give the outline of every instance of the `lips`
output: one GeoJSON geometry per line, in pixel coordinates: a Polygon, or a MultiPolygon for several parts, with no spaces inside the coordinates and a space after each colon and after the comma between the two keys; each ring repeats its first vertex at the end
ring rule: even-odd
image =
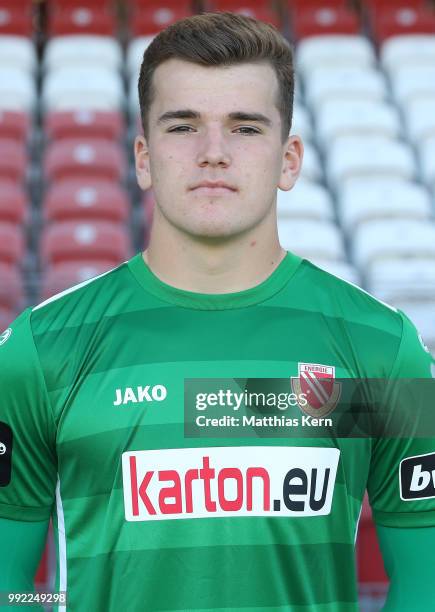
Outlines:
{"type": "Polygon", "coordinates": [[[199,184],[193,187],[192,190],[198,193],[206,195],[222,195],[232,193],[236,191],[236,188],[222,181],[204,181],[199,184]]]}

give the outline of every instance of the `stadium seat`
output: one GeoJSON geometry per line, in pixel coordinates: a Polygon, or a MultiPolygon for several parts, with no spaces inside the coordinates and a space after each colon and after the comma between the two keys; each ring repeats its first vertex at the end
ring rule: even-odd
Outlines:
{"type": "Polygon", "coordinates": [[[41,300],[45,300],[73,286],[95,277],[115,267],[112,261],[92,261],[88,263],[84,261],[75,262],[61,263],[54,266],[50,266],[43,275],[41,285],[41,300]]]}
{"type": "Polygon", "coordinates": [[[108,36],[114,36],[116,33],[116,22],[114,17],[111,12],[104,8],[93,6],[82,6],[58,8],[51,12],[48,23],[48,33],[50,37],[78,34],[86,34],[108,36]]]}
{"type": "Polygon", "coordinates": [[[144,53],[146,49],[154,38],[155,35],[143,36],[132,39],[128,45],[126,61],[127,72],[130,77],[137,80],[142,62],[144,53]]]}
{"type": "Polygon", "coordinates": [[[357,14],[345,7],[324,6],[308,7],[293,12],[292,17],[292,30],[294,38],[298,41],[306,37],[316,36],[324,34],[358,34],[360,31],[360,23],[357,14]]]}
{"type": "Polygon", "coordinates": [[[435,138],[435,94],[431,97],[412,100],[406,105],[402,109],[409,138],[415,145],[418,145],[428,138],[435,138]]]}
{"type": "Polygon", "coordinates": [[[398,219],[402,218],[422,220],[431,218],[433,212],[429,193],[419,184],[397,179],[380,179],[376,180],[364,178],[348,180],[338,191],[338,207],[341,224],[350,235],[360,224],[377,219],[398,219]]]}
{"type": "Polygon", "coordinates": [[[31,38],[34,32],[34,28],[31,15],[30,10],[26,10],[11,3],[8,7],[2,2],[0,5],[0,36],[5,35],[23,36],[24,37],[31,38]]]}
{"type": "Polygon", "coordinates": [[[432,137],[425,140],[419,147],[419,154],[422,178],[424,181],[432,190],[435,189],[435,137],[432,137]]]}
{"type": "Polygon", "coordinates": [[[374,39],[379,46],[388,38],[394,36],[408,34],[431,34],[435,33],[435,13],[425,7],[399,6],[397,7],[386,7],[378,9],[371,13],[371,26],[374,39]]]}
{"type": "Polygon", "coordinates": [[[435,357],[435,300],[428,302],[416,302],[412,300],[411,301],[398,303],[397,306],[399,308],[409,317],[416,327],[421,336],[422,340],[434,357],[435,357]]]}
{"type": "Polygon", "coordinates": [[[27,113],[14,111],[0,111],[0,139],[6,138],[14,140],[23,144],[27,142],[29,136],[30,118],[27,113]]]}
{"type": "Polygon", "coordinates": [[[400,178],[412,181],[416,174],[416,165],[413,153],[410,147],[401,142],[379,137],[345,137],[336,138],[329,151],[326,160],[326,172],[330,186],[337,188],[341,186],[346,179],[357,177],[375,178],[377,177],[400,178]]]}
{"type": "Polygon", "coordinates": [[[307,108],[298,103],[295,102],[293,109],[293,114],[291,132],[293,134],[299,135],[304,142],[313,140],[313,130],[310,115],[307,108]]]}
{"type": "Polygon", "coordinates": [[[37,98],[36,87],[36,83],[33,77],[28,73],[24,71],[16,69],[0,66],[0,111],[6,110],[30,113],[34,110],[37,98]]]}
{"type": "Polygon", "coordinates": [[[308,76],[314,69],[323,68],[328,69],[332,66],[337,67],[351,67],[363,69],[367,69],[373,67],[376,62],[376,57],[372,46],[368,39],[360,35],[346,35],[325,35],[309,37],[300,41],[296,49],[296,64],[298,69],[304,76],[308,76]]]}
{"type": "Polygon", "coordinates": [[[70,261],[82,262],[103,261],[117,265],[131,256],[131,246],[129,234],[126,229],[114,223],[100,221],[98,222],[71,222],[55,223],[45,227],[41,235],[40,248],[41,259],[44,266],[70,261]]]}
{"type": "Polygon", "coordinates": [[[122,109],[125,101],[122,77],[117,72],[101,68],[87,67],[71,68],[52,71],[47,74],[43,80],[42,95],[43,111],[66,111],[86,109],[105,111],[117,111],[122,109]]]}
{"type": "Polygon", "coordinates": [[[116,71],[122,69],[122,49],[119,42],[114,37],[81,34],[83,35],[76,35],[58,36],[48,41],[45,48],[43,66],[45,70],[57,70],[71,67],[92,66],[109,70],[116,71]]]}
{"type": "Polygon", "coordinates": [[[140,36],[145,36],[154,35],[171,24],[180,19],[187,17],[193,13],[184,6],[175,7],[160,6],[156,7],[148,6],[143,6],[139,10],[133,11],[130,17],[130,33],[132,38],[140,36]]]}
{"type": "Polygon", "coordinates": [[[0,261],[11,264],[17,265],[21,263],[23,258],[25,249],[23,236],[21,228],[18,227],[10,223],[0,223],[0,261]]]}
{"type": "Polygon", "coordinates": [[[37,65],[37,58],[36,49],[31,39],[24,36],[8,35],[0,35],[0,65],[13,69],[24,71],[31,75],[34,73],[37,65]]]}
{"type": "Polygon", "coordinates": [[[270,9],[270,5],[267,1],[259,2],[261,1],[253,2],[238,0],[212,0],[209,5],[211,11],[228,11],[245,15],[274,25],[278,29],[280,29],[282,24],[276,12],[270,9]]]}
{"type": "Polygon", "coordinates": [[[18,311],[22,309],[24,305],[24,289],[22,277],[20,272],[16,266],[10,265],[0,262],[0,309],[12,309],[10,310],[18,311]]]}
{"type": "Polygon", "coordinates": [[[302,257],[307,259],[340,260],[345,260],[345,255],[343,242],[341,233],[336,225],[330,222],[322,221],[291,219],[279,219],[278,226],[278,231],[280,242],[284,249],[288,249],[302,257]]]}
{"type": "Polygon", "coordinates": [[[385,79],[381,72],[374,69],[347,67],[316,68],[305,78],[306,99],[313,110],[317,111],[323,103],[331,99],[340,99],[382,101],[387,97],[387,89],[385,79]]]}
{"type": "Polygon", "coordinates": [[[58,221],[75,220],[79,221],[94,220],[104,220],[116,222],[127,222],[129,214],[129,200],[126,192],[117,184],[106,180],[88,180],[80,178],[59,181],[52,184],[44,198],[43,207],[44,218],[48,221],[58,221]]]}
{"type": "Polygon", "coordinates": [[[117,181],[122,181],[126,175],[126,161],[124,151],[119,144],[101,139],[85,139],[75,138],[51,142],[47,147],[44,160],[44,175],[47,181],[53,181],[68,178],[81,177],[82,180],[92,177],[117,181]]]}
{"type": "Polygon", "coordinates": [[[388,138],[399,138],[403,130],[399,116],[395,107],[384,102],[368,100],[352,100],[332,99],[322,104],[316,116],[317,126],[317,133],[320,143],[327,148],[335,138],[342,136],[378,136],[388,138]]]}
{"type": "Polygon", "coordinates": [[[429,67],[435,65],[435,36],[422,34],[412,35],[408,34],[395,36],[390,38],[383,43],[380,50],[380,60],[383,67],[388,73],[394,73],[397,69],[415,65],[429,67]]]}
{"type": "Polygon", "coordinates": [[[348,262],[340,261],[316,259],[311,259],[311,262],[318,267],[346,281],[358,286],[362,285],[361,277],[357,269],[348,262]]]}
{"type": "Polygon", "coordinates": [[[431,258],[435,259],[435,223],[426,221],[404,219],[394,220],[390,219],[366,222],[359,227],[355,234],[352,245],[354,260],[359,267],[370,274],[369,266],[378,260],[408,258],[431,258]]]}
{"type": "Polygon", "coordinates": [[[117,111],[108,112],[104,111],[84,110],[75,111],[53,112],[46,115],[44,123],[44,134],[48,140],[58,140],[66,138],[104,138],[110,140],[120,140],[125,134],[126,129],[123,115],[117,111]]]}
{"type": "Polygon", "coordinates": [[[24,182],[27,169],[27,156],[25,148],[23,144],[14,140],[6,138],[0,138],[0,179],[8,179],[19,182],[24,182]]]}
{"type": "Polygon", "coordinates": [[[400,104],[403,109],[411,102],[417,99],[428,97],[435,98],[435,66],[422,65],[424,66],[414,65],[399,68],[391,74],[391,81],[394,98],[400,104]]]}
{"type": "Polygon", "coordinates": [[[296,218],[331,221],[334,217],[334,212],[331,197],[328,191],[323,187],[315,183],[300,179],[290,191],[277,190],[277,214],[279,220],[289,218],[296,218]]]}
{"type": "Polygon", "coordinates": [[[304,154],[302,167],[301,172],[301,177],[307,180],[314,182],[320,182],[323,177],[322,167],[320,161],[319,155],[316,148],[308,143],[305,143],[304,150],[304,154]]]}
{"type": "Polygon", "coordinates": [[[435,259],[413,258],[402,258],[393,260],[377,261],[372,264],[366,278],[368,290],[379,298],[393,305],[408,300],[435,300],[435,259]]]}
{"type": "Polygon", "coordinates": [[[28,214],[27,199],[23,189],[16,181],[4,179],[0,181],[0,223],[9,222],[15,224],[24,224],[27,219],[28,214]]]}

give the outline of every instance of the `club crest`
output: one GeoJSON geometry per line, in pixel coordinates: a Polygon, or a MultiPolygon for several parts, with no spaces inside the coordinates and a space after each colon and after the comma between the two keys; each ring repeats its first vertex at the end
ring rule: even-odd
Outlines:
{"type": "Polygon", "coordinates": [[[298,377],[291,377],[291,386],[294,393],[298,396],[303,393],[307,399],[307,404],[303,405],[299,403],[301,410],[308,415],[314,417],[322,417],[328,415],[336,406],[341,393],[341,384],[335,380],[335,367],[326,365],[307,363],[298,363],[298,369],[299,373],[298,377]]]}

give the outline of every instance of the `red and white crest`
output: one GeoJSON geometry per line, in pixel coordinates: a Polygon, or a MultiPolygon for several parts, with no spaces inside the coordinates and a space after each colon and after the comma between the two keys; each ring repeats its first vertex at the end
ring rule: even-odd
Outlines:
{"type": "Polygon", "coordinates": [[[335,408],[341,393],[341,384],[335,380],[335,367],[321,364],[303,363],[298,363],[298,377],[291,377],[291,385],[294,393],[298,395],[304,394],[307,401],[306,405],[298,401],[301,410],[312,417],[322,417],[328,414],[335,408]]]}

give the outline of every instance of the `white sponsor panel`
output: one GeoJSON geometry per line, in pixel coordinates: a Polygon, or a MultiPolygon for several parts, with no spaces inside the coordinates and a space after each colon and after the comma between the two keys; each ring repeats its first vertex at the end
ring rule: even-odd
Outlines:
{"type": "Polygon", "coordinates": [[[335,448],[303,447],[269,447],[248,446],[244,447],[219,447],[153,450],[124,452],[122,456],[123,484],[125,515],[126,521],[139,521],[232,516],[317,516],[330,514],[340,451],[335,448]]]}

